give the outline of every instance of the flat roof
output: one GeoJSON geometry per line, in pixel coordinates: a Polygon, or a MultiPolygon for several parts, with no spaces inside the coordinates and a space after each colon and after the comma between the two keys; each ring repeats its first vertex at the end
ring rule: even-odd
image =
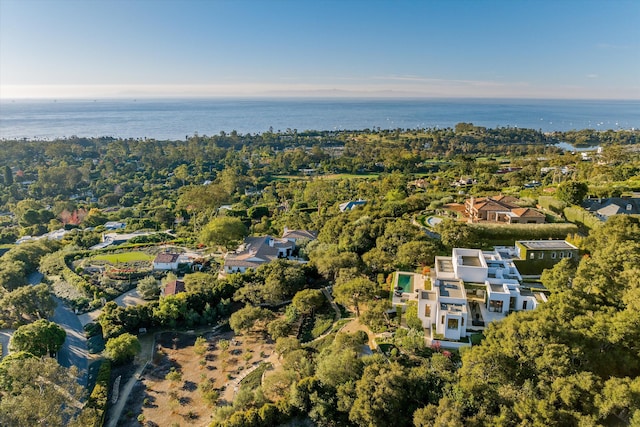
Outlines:
{"type": "Polygon", "coordinates": [[[444,310],[450,312],[454,312],[465,313],[466,311],[466,305],[461,304],[449,303],[441,303],[441,310],[444,310]]]}
{"type": "Polygon", "coordinates": [[[549,249],[578,249],[575,246],[563,240],[538,240],[534,241],[517,241],[527,249],[536,249],[540,250],[549,249]]]}
{"type": "Polygon", "coordinates": [[[430,300],[435,300],[437,299],[435,293],[428,291],[421,291],[421,299],[430,300]]]}
{"type": "Polygon", "coordinates": [[[490,284],[490,285],[492,292],[501,293],[508,293],[504,290],[504,286],[501,284],[490,284]]]}
{"type": "Polygon", "coordinates": [[[438,264],[438,269],[443,272],[452,272],[454,271],[452,262],[450,258],[442,257],[438,257],[436,261],[438,264]]]}
{"type": "Polygon", "coordinates": [[[462,260],[462,265],[467,266],[481,267],[482,265],[480,260],[478,256],[473,256],[463,255],[461,256],[462,260]]]}
{"type": "Polygon", "coordinates": [[[439,285],[440,296],[456,298],[463,298],[464,296],[462,288],[459,283],[451,281],[442,281],[439,285]]]}

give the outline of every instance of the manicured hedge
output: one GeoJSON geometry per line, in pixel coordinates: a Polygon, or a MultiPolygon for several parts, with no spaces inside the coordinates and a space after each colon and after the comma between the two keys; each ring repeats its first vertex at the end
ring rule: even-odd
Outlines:
{"type": "Polygon", "coordinates": [[[106,359],[101,365],[97,375],[96,383],[80,417],[82,423],[87,426],[102,427],[104,423],[107,412],[108,398],[108,392],[110,383],[111,371],[111,363],[106,359]]]}
{"type": "Polygon", "coordinates": [[[567,206],[565,202],[559,200],[554,197],[548,196],[539,196],[538,203],[541,207],[554,212],[558,214],[562,214],[565,207],[567,206]]]}
{"type": "Polygon", "coordinates": [[[574,224],[567,223],[541,224],[500,224],[478,223],[476,224],[470,224],[480,241],[488,246],[499,245],[512,245],[518,240],[564,239],[570,234],[576,234],[579,228],[574,224]]]}
{"type": "Polygon", "coordinates": [[[574,223],[579,224],[590,229],[592,229],[600,226],[602,223],[598,218],[584,209],[578,206],[569,206],[564,209],[565,218],[569,221],[574,223]]]}

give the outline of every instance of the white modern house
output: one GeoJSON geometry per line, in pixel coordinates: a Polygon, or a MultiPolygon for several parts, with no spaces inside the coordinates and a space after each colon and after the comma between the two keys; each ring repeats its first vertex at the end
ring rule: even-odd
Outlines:
{"type": "Polygon", "coordinates": [[[340,204],[339,207],[340,212],[344,212],[352,210],[357,207],[360,206],[364,206],[367,202],[368,201],[361,199],[357,199],[359,200],[352,201],[348,201],[340,204]]]}
{"type": "Polygon", "coordinates": [[[483,251],[476,249],[454,248],[451,256],[440,256],[435,258],[435,267],[431,272],[430,281],[425,276],[414,273],[397,273],[394,286],[396,290],[393,303],[400,306],[413,299],[418,303],[418,316],[421,320],[424,328],[434,333],[431,338],[440,336],[448,340],[459,340],[469,335],[470,331],[482,330],[489,322],[501,319],[512,311],[533,310],[541,303],[546,301],[546,295],[523,288],[520,283],[522,279],[512,259],[502,257],[499,251],[483,251]],[[402,276],[411,276],[415,289],[406,289],[396,285],[402,276]]]}

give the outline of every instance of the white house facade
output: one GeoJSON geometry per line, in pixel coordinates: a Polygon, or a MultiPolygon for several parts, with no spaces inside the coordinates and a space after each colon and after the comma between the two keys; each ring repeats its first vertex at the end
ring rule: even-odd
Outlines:
{"type": "Polygon", "coordinates": [[[500,252],[461,248],[454,248],[450,257],[440,256],[435,258],[435,267],[430,273],[430,279],[416,273],[399,273],[403,275],[422,276],[414,278],[413,284],[421,284],[422,288],[404,290],[400,296],[397,292],[393,299],[394,305],[404,305],[407,301],[416,300],[418,305],[418,316],[424,328],[448,340],[459,340],[469,335],[470,331],[482,330],[489,322],[503,319],[509,312],[535,309],[539,304],[546,301],[546,296],[541,292],[534,292],[521,286],[521,277],[512,260],[503,258],[500,252]]]}

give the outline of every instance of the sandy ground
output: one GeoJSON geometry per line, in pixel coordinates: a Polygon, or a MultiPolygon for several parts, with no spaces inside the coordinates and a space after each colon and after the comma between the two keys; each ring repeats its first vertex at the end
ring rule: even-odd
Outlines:
{"type": "Polygon", "coordinates": [[[194,333],[184,333],[166,332],[158,335],[156,339],[156,351],[147,367],[138,378],[134,377],[131,382],[131,392],[118,420],[112,420],[108,425],[121,426],[139,426],[138,415],[143,414],[145,421],[150,421],[159,426],[167,426],[177,423],[181,425],[206,426],[210,424],[214,408],[204,400],[198,386],[201,382],[210,381],[219,393],[218,405],[228,404],[232,401],[239,383],[243,378],[263,361],[277,361],[274,351],[274,344],[249,336],[234,337],[232,331],[224,334],[212,333],[202,333],[208,343],[208,348],[204,356],[196,355],[193,345],[198,334],[194,333]],[[182,373],[180,381],[170,381],[164,378],[173,369],[182,373]],[[222,338],[232,343],[226,351],[221,350],[218,344],[222,338]]]}
{"type": "Polygon", "coordinates": [[[367,344],[371,350],[376,348],[375,335],[367,326],[360,323],[359,319],[355,318],[352,320],[339,330],[342,332],[349,333],[353,333],[361,330],[367,333],[368,337],[368,342],[367,344]]]}

